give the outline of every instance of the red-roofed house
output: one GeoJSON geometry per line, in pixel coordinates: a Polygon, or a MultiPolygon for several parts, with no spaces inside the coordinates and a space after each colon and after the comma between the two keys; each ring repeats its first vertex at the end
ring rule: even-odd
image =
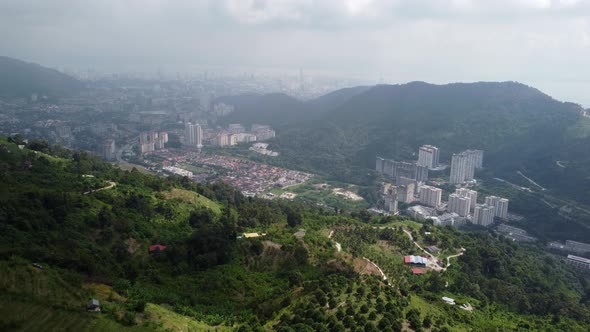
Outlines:
{"type": "Polygon", "coordinates": [[[404,263],[407,264],[411,264],[411,256],[404,256],[404,263]]]}
{"type": "Polygon", "coordinates": [[[421,275],[425,273],[426,272],[422,269],[416,268],[412,268],[411,271],[414,275],[421,275]]]}
{"type": "Polygon", "coordinates": [[[149,250],[150,253],[157,251],[163,251],[167,248],[166,247],[165,245],[156,244],[152,244],[154,245],[150,245],[149,250]]]}

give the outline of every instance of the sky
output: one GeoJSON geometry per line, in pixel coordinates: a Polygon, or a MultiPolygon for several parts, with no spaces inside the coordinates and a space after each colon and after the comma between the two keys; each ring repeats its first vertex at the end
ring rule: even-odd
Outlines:
{"type": "Polygon", "coordinates": [[[302,68],[306,73],[365,78],[390,83],[401,83],[420,80],[435,83],[483,81],[518,81],[536,87],[560,100],[575,102],[590,108],[590,0],[269,0],[11,0],[0,0],[0,54],[57,67],[75,66],[116,71],[144,70],[153,72],[162,67],[177,70],[199,66],[218,68],[271,68],[295,72],[302,68]]]}

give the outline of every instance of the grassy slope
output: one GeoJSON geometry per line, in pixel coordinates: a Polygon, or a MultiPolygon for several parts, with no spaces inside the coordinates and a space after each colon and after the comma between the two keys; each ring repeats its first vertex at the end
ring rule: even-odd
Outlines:
{"type": "Polygon", "coordinates": [[[204,196],[197,193],[182,189],[175,188],[170,191],[163,193],[167,199],[178,199],[184,202],[189,203],[193,205],[204,206],[210,209],[218,214],[222,212],[221,211],[220,205],[204,196]]]}
{"type": "Polygon", "coordinates": [[[221,331],[231,331],[231,327],[219,326],[211,326],[204,323],[176,313],[162,306],[148,303],[145,309],[145,317],[151,321],[161,325],[163,329],[167,330],[169,329],[175,331],[206,331],[210,330],[221,331]]]}

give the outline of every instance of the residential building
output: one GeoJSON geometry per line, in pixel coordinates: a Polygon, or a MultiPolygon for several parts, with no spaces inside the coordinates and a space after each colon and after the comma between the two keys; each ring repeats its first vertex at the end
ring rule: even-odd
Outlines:
{"type": "Polygon", "coordinates": [[[116,158],[116,153],[115,140],[113,139],[107,139],[103,142],[102,151],[102,157],[106,160],[115,160],[116,158]]]}
{"type": "Polygon", "coordinates": [[[425,166],[432,169],[438,166],[439,162],[439,149],[431,145],[424,145],[419,148],[417,166],[425,166]]]}
{"type": "Polygon", "coordinates": [[[458,184],[462,183],[466,181],[471,181],[474,179],[475,169],[482,167],[483,159],[483,150],[466,150],[462,152],[457,154],[453,154],[451,161],[451,168],[450,183],[454,184],[458,184]]]}
{"type": "Polygon", "coordinates": [[[496,216],[503,219],[507,220],[508,218],[508,208],[509,200],[505,198],[501,198],[498,202],[498,204],[496,207],[496,216]]]}
{"type": "Polygon", "coordinates": [[[476,169],[479,169],[483,167],[483,157],[484,151],[482,150],[466,150],[465,152],[473,158],[473,162],[476,169]]]}
{"type": "Polygon", "coordinates": [[[452,184],[460,184],[465,182],[467,177],[468,160],[468,156],[464,153],[460,153],[458,154],[453,154],[451,159],[450,182],[452,184]]]}
{"type": "Polygon", "coordinates": [[[270,139],[275,137],[276,135],[275,131],[269,126],[267,125],[253,124],[251,129],[251,133],[255,135],[256,135],[258,141],[262,141],[270,139]]]}
{"type": "Polygon", "coordinates": [[[495,207],[485,204],[476,204],[474,211],[472,222],[475,224],[487,227],[488,226],[493,223],[495,214],[495,207]]]}
{"type": "Polygon", "coordinates": [[[387,189],[387,193],[385,193],[383,197],[384,201],[384,210],[390,213],[394,214],[398,212],[398,211],[397,188],[392,186],[387,189]]]}
{"type": "Polygon", "coordinates": [[[165,147],[165,143],[169,142],[168,141],[168,136],[167,132],[158,132],[160,133],[155,133],[154,142],[154,146],[156,150],[164,149],[165,147]]]}
{"type": "Polygon", "coordinates": [[[414,183],[410,183],[408,184],[395,186],[397,187],[397,196],[398,202],[409,203],[413,202],[414,200],[415,188],[415,184],[414,183]]]}
{"type": "Polygon", "coordinates": [[[187,122],[185,126],[185,139],[184,141],[185,145],[191,146],[199,148],[202,148],[203,144],[202,143],[203,131],[199,123],[192,124],[191,122],[187,122]]]}
{"type": "Polygon", "coordinates": [[[221,147],[230,145],[230,134],[227,132],[223,130],[216,135],[215,139],[215,143],[216,145],[221,147]]]}
{"type": "Polygon", "coordinates": [[[495,210],[494,209],[495,216],[503,219],[507,219],[508,217],[508,206],[509,200],[507,199],[491,195],[493,196],[489,196],[485,197],[485,203],[488,205],[493,206],[495,210]]]}
{"type": "Polygon", "coordinates": [[[433,207],[438,207],[441,203],[442,189],[426,185],[421,187],[419,194],[419,199],[422,204],[433,207]]]}
{"type": "Polygon", "coordinates": [[[395,180],[395,184],[402,184],[399,181],[401,177],[405,177],[414,181],[419,181],[423,182],[428,180],[428,166],[420,166],[413,162],[396,161],[389,159],[385,159],[377,156],[376,161],[376,170],[380,173],[390,177],[395,180]]]}
{"type": "Polygon", "coordinates": [[[449,195],[447,209],[449,212],[453,212],[457,213],[460,217],[465,217],[469,214],[471,205],[471,198],[466,196],[461,196],[457,193],[449,195]]]}
{"type": "Polygon", "coordinates": [[[376,168],[375,168],[378,173],[383,174],[384,172],[384,167],[385,159],[381,157],[377,156],[376,159],[376,168]]]}
{"type": "Polygon", "coordinates": [[[474,209],[476,204],[477,204],[477,195],[478,195],[477,191],[472,190],[467,188],[459,188],[455,190],[455,194],[457,194],[462,197],[469,197],[471,201],[470,211],[474,209]]]}
{"type": "Polygon", "coordinates": [[[145,131],[140,133],[140,150],[142,154],[151,152],[155,151],[155,137],[156,135],[154,131],[145,131]]]}
{"type": "Polygon", "coordinates": [[[572,255],[568,255],[566,261],[567,264],[570,265],[579,270],[588,271],[590,271],[590,259],[588,259],[581,257],[572,255]]]}

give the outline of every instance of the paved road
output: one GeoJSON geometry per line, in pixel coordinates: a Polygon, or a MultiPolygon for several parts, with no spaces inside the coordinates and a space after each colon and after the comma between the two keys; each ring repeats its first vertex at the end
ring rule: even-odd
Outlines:
{"type": "Polygon", "coordinates": [[[528,177],[524,175],[521,171],[517,171],[517,174],[521,175],[523,177],[531,183],[539,188],[543,191],[547,190],[546,189],[528,177]]]}

